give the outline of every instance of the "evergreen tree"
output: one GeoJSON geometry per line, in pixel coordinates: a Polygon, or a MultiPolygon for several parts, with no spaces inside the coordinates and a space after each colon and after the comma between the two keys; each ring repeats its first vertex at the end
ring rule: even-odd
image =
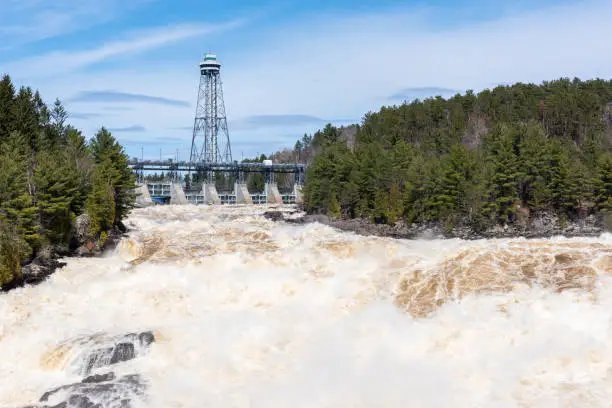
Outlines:
{"type": "Polygon", "coordinates": [[[0,144],[4,143],[8,139],[9,135],[15,128],[13,112],[13,106],[15,95],[15,89],[9,76],[5,74],[0,81],[0,144]]]}
{"type": "Polygon", "coordinates": [[[115,177],[115,170],[111,161],[107,159],[97,165],[93,171],[92,180],[92,190],[86,201],[86,212],[89,216],[91,221],[91,232],[96,235],[99,235],[110,229],[115,223],[117,206],[115,200],[116,194],[113,187],[113,180],[115,177]]]}
{"type": "Polygon", "coordinates": [[[599,161],[598,166],[599,171],[598,175],[598,179],[596,184],[597,188],[597,205],[600,210],[607,213],[612,213],[612,155],[608,153],[602,156],[599,161]]]}
{"type": "Polygon", "coordinates": [[[115,215],[115,222],[117,222],[126,216],[128,212],[133,206],[135,196],[132,192],[135,187],[135,175],[128,166],[129,158],[124,152],[122,147],[111,134],[104,127],[94,135],[96,136],[91,140],[90,147],[95,163],[99,165],[106,162],[110,166],[109,170],[112,190],[114,191],[115,215]]]}
{"type": "Polygon", "coordinates": [[[91,188],[91,176],[93,164],[89,156],[89,150],[85,139],[80,131],[68,126],[65,131],[66,135],[65,157],[67,166],[67,171],[73,173],[77,181],[77,187],[73,194],[71,202],[71,210],[75,215],[82,214],[85,208],[85,201],[91,188]]]}
{"type": "Polygon", "coordinates": [[[69,161],[64,152],[58,151],[44,151],[37,155],[37,166],[34,172],[33,178],[36,189],[36,204],[39,216],[40,231],[48,242],[67,243],[75,214],[71,211],[73,207],[72,202],[76,195],[79,185],[78,175],[70,165],[69,161]]]}
{"type": "Polygon", "coordinates": [[[14,98],[11,109],[12,129],[22,135],[27,143],[23,146],[33,152],[37,150],[43,130],[44,123],[41,116],[39,102],[31,88],[22,87],[14,98]]]}
{"type": "Polygon", "coordinates": [[[336,193],[332,193],[329,200],[328,209],[328,215],[331,217],[336,218],[340,217],[341,213],[340,210],[340,206],[336,197],[336,193]]]}
{"type": "Polygon", "coordinates": [[[6,143],[0,146],[0,213],[2,217],[12,228],[11,234],[24,241],[28,246],[28,255],[39,246],[40,237],[36,221],[37,216],[27,179],[28,167],[25,154],[21,151],[20,146],[24,139],[19,133],[13,132],[6,143]]]}
{"type": "Polygon", "coordinates": [[[50,124],[45,128],[44,136],[41,141],[41,148],[48,149],[55,149],[62,146],[65,146],[67,142],[66,138],[68,129],[66,123],[68,116],[68,114],[66,110],[58,99],[56,99],[52,108],[49,113],[50,124]]]}
{"type": "Polygon", "coordinates": [[[519,200],[518,191],[518,183],[522,176],[520,169],[520,164],[515,153],[516,129],[509,127],[505,125],[501,125],[490,134],[491,141],[487,159],[490,169],[491,176],[489,180],[488,187],[491,203],[490,209],[497,218],[503,222],[511,222],[516,211],[516,204],[519,200]]]}
{"type": "Polygon", "coordinates": [[[522,133],[519,145],[519,167],[521,171],[518,187],[521,202],[530,208],[535,210],[546,208],[550,203],[551,194],[550,185],[552,175],[550,165],[551,159],[551,152],[549,140],[546,135],[544,129],[536,122],[531,122],[529,125],[520,127],[522,133]]]}

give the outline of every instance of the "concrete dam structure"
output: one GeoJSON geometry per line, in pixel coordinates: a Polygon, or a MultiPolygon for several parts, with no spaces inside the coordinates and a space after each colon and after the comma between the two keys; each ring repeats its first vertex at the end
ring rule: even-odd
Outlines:
{"type": "Polygon", "coordinates": [[[139,184],[135,191],[137,206],[142,207],[153,205],[166,204],[182,205],[187,204],[221,205],[226,204],[242,205],[263,204],[302,204],[301,184],[294,184],[292,192],[281,194],[276,183],[266,183],[263,193],[250,193],[246,184],[242,183],[235,183],[233,192],[219,193],[214,183],[204,183],[199,190],[186,192],[183,183],[177,182],[151,182],[139,184]]]}

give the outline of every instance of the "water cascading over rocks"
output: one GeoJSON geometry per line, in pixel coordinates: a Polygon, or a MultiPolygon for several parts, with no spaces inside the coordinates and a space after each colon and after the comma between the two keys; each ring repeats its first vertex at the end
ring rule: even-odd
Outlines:
{"type": "Polygon", "coordinates": [[[40,397],[38,405],[30,405],[25,408],[129,408],[134,407],[135,402],[146,400],[147,380],[138,374],[129,374],[118,376],[111,370],[117,364],[131,360],[145,354],[150,346],[155,340],[154,334],[150,331],[111,336],[105,333],[99,333],[88,336],[82,336],[63,342],[50,350],[41,358],[41,368],[52,371],[62,371],[78,375],[85,376],[81,381],[56,387],[47,391],[40,397]]]}
{"type": "Polygon", "coordinates": [[[114,252],[103,258],[65,258],[66,266],[38,286],[20,288],[0,296],[0,379],[0,407],[152,407],[361,407],[414,405],[423,406],[537,407],[568,406],[607,407],[612,399],[612,354],[608,346],[612,340],[612,235],[584,238],[463,240],[457,239],[401,240],[353,235],[316,223],[299,224],[265,219],[264,210],[253,207],[162,206],[135,210],[127,223],[131,230],[114,252]]]}

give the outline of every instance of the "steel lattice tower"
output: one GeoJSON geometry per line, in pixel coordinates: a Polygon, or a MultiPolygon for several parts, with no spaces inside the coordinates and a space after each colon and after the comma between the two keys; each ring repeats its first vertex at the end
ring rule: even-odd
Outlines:
{"type": "Polygon", "coordinates": [[[227,125],[220,72],[221,65],[214,54],[205,54],[204,58],[200,65],[200,76],[198,98],[194,123],[190,159],[191,163],[228,163],[232,161],[231,147],[227,125]]]}

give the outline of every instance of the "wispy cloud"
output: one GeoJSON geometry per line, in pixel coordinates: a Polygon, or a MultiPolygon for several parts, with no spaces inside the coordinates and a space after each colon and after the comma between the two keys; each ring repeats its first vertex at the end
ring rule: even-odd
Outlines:
{"type": "Polygon", "coordinates": [[[144,126],[138,125],[133,125],[127,127],[109,128],[110,133],[111,132],[115,132],[119,133],[126,132],[143,132],[146,130],[144,126]]]}
{"type": "Polygon", "coordinates": [[[270,127],[289,126],[311,124],[315,123],[320,124],[324,123],[325,119],[314,116],[302,114],[273,114],[269,115],[255,115],[240,119],[231,121],[230,125],[232,129],[254,129],[270,127]]]}
{"type": "Polygon", "coordinates": [[[0,15],[0,43],[5,47],[15,47],[22,44],[62,35],[107,22],[124,13],[134,9],[150,0],[134,0],[130,1],[114,0],[98,0],[94,1],[68,0],[43,1],[39,0],[3,0],[0,15]]]}
{"type": "Polygon", "coordinates": [[[353,123],[359,120],[354,119],[326,119],[315,116],[304,114],[270,114],[268,115],[255,115],[244,118],[231,121],[229,127],[233,130],[252,130],[269,128],[290,127],[297,127],[301,126],[311,128],[314,126],[318,126],[322,127],[328,123],[339,124],[353,123]]]}
{"type": "Polygon", "coordinates": [[[69,113],[69,118],[76,119],[90,119],[103,116],[102,114],[98,113],[69,113]]]}
{"type": "Polygon", "coordinates": [[[134,32],[118,40],[106,42],[102,45],[92,49],[77,51],[54,51],[38,56],[11,63],[5,68],[7,72],[19,72],[21,77],[47,77],[69,72],[87,67],[126,54],[132,55],[168,45],[184,39],[210,34],[230,29],[242,24],[244,20],[236,20],[225,23],[217,24],[186,23],[173,26],[162,27],[134,32]]]}
{"type": "Polygon", "coordinates": [[[414,87],[404,88],[396,92],[389,96],[389,100],[408,100],[421,99],[429,97],[439,96],[446,97],[461,92],[461,91],[453,89],[441,87],[437,87],[414,87]]]}
{"type": "MultiPolygon", "coordinates": [[[[126,103],[148,103],[172,106],[186,107],[191,105],[187,102],[163,97],[141,94],[130,93],[107,90],[101,91],[83,91],[68,100],[70,102],[102,102],[107,103],[111,102],[126,103]]],[[[119,110],[126,110],[123,106],[119,110]]]]}
{"type": "MultiPolygon", "coordinates": [[[[175,146],[180,143],[185,143],[184,139],[173,137],[155,137],[151,138],[149,137],[145,138],[141,138],[136,135],[132,136],[121,137],[121,143],[140,144],[146,145],[149,147],[163,144],[164,145],[175,146]]],[[[122,132],[114,130],[118,133],[122,132]]]]}
{"type": "Polygon", "coordinates": [[[134,110],[134,108],[133,107],[121,106],[106,106],[101,108],[102,109],[106,111],[117,111],[121,112],[134,110]]]}

